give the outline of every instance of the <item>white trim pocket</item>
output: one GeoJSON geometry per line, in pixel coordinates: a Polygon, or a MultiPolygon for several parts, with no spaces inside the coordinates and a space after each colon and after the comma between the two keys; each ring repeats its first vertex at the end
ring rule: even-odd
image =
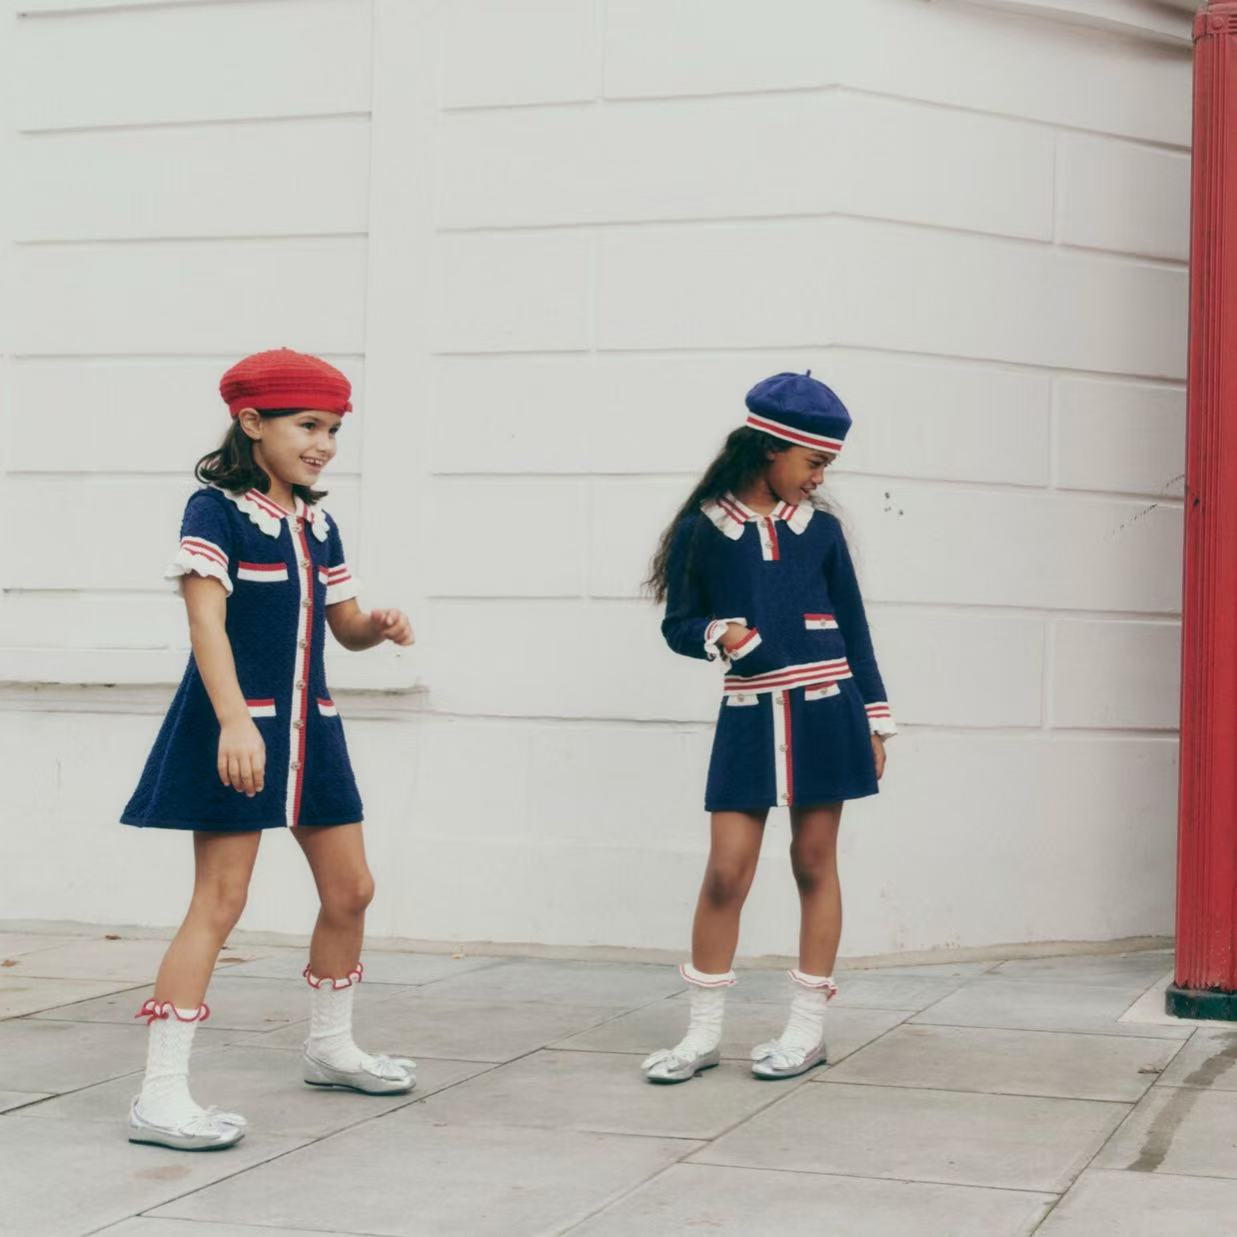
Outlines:
{"type": "Polygon", "coordinates": [[[839,626],[833,614],[804,614],[804,622],[806,630],[837,630],[839,626]]]}
{"type": "Polygon", "coordinates": [[[338,717],[338,708],[331,699],[317,698],[317,705],[320,715],[328,717],[338,717]]]}
{"type": "Polygon", "coordinates": [[[804,702],[809,702],[840,695],[841,691],[840,685],[836,682],[827,684],[815,684],[804,688],[804,702]]]}
{"type": "Polygon", "coordinates": [[[289,577],[288,569],[285,563],[252,563],[242,562],[237,564],[237,579],[260,583],[288,582],[289,577]]]}
{"type": "Polygon", "coordinates": [[[277,716],[275,699],[255,699],[246,701],[246,705],[251,718],[272,718],[277,716]]]}
{"type": "Polygon", "coordinates": [[[759,704],[759,695],[754,692],[750,693],[736,693],[727,695],[726,700],[727,707],[749,707],[759,704]]]}

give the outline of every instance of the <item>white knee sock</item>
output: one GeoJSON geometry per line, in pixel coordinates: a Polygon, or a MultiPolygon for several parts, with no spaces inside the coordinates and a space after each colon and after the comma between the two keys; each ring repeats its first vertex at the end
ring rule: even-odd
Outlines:
{"type": "Polygon", "coordinates": [[[790,1063],[801,1062],[823,1039],[827,1003],[837,991],[837,986],[831,977],[811,975],[797,970],[788,971],[792,984],[792,998],[788,1020],[779,1040],[773,1041],[790,1063]]]}
{"type": "Polygon", "coordinates": [[[143,1118],[157,1125],[176,1129],[205,1111],[191,1096],[188,1085],[189,1058],[197,1024],[207,1016],[209,1011],[204,1005],[194,1010],[181,1010],[167,1003],[148,1001],[138,1016],[150,1018],[147,1065],[138,1102],[138,1110],[143,1118]]]}
{"type": "Polygon", "coordinates": [[[306,1046],[308,1054],[323,1064],[345,1072],[367,1071],[381,1077],[396,1079],[409,1074],[412,1063],[400,1058],[376,1057],[361,1050],[352,1036],[352,1018],[355,986],[362,980],[363,967],[360,963],[343,980],[314,976],[308,966],[303,973],[312,989],[311,1000],[310,1034],[306,1046]]]}
{"type": "Polygon", "coordinates": [[[713,1051],[721,1042],[727,989],[736,982],[733,971],[717,974],[701,973],[689,963],[680,966],[680,973],[690,986],[690,1015],[687,1033],[671,1052],[685,1059],[713,1051]]]}

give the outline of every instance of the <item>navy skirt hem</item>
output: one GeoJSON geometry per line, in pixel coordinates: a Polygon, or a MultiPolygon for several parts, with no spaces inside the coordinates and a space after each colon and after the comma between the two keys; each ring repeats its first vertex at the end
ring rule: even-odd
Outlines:
{"type": "MultiPolygon", "coordinates": [[[[848,801],[872,796],[879,793],[878,786],[868,790],[853,791],[849,793],[830,796],[814,795],[804,802],[792,804],[792,807],[811,807],[831,803],[848,801]]],[[[787,805],[780,805],[775,802],[751,803],[728,803],[705,800],[705,812],[730,811],[755,812],[787,805]]]]}
{"type": "MultiPolygon", "coordinates": [[[[120,818],[120,824],[136,827],[219,833],[244,833],[288,827],[284,820],[255,823],[214,825],[198,821],[148,820],[125,815],[120,818]]],[[[355,813],[335,819],[315,820],[301,820],[297,827],[329,827],[350,824],[363,823],[363,818],[355,813]]]]}

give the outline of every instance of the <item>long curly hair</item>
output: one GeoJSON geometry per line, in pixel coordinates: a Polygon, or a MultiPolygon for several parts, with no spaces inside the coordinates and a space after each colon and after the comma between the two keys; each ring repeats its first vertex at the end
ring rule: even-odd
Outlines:
{"type": "MultiPolygon", "coordinates": [[[[723,447],[661,535],[644,587],[647,594],[660,603],[665,601],[669,582],[668,578],[670,549],[676,531],[681,521],[706,501],[746,490],[766,469],[770,454],[777,454],[789,449],[791,444],[747,426],[740,426],[729,434],[723,447]]],[[[687,557],[687,571],[692,569],[695,546],[693,541],[687,557]]]]}
{"type": "MultiPolygon", "coordinates": [[[[270,476],[254,458],[253,443],[236,419],[232,422],[220,446],[199,459],[194,470],[196,478],[204,484],[211,484],[235,493],[243,493],[253,488],[267,494],[271,483],[270,476]]],[[[311,506],[326,496],[328,492],[314,490],[305,486],[293,485],[293,493],[311,506]]],[[[306,409],[261,410],[260,414],[264,419],[298,415],[306,409]]]]}

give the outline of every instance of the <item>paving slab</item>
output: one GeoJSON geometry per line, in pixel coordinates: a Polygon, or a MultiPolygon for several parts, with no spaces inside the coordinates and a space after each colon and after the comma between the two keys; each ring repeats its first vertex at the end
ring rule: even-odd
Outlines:
{"type": "Polygon", "coordinates": [[[496,1124],[692,1139],[710,1139],[804,1083],[802,1078],[771,1083],[753,1078],[748,1068],[727,1062],[682,1085],[662,1086],[648,1083],[640,1072],[638,1055],[541,1050],[427,1100],[424,1107],[433,1118],[453,1125],[496,1124]]]}
{"type": "Polygon", "coordinates": [[[1157,1084],[1237,1091],[1237,1027],[1229,1029],[1211,1027],[1197,1030],[1160,1076],[1157,1084]]]}
{"type": "MultiPolygon", "coordinates": [[[[195,1054],[191,1077],[193,1093],[200,1103],[243,1113],[252,1131],[266,1134],[322,1137],[402,1107],[489,1068],[479,1063],[422,1059],[417,1064],[418,1087],[412,1094],[400,1096],[370,1096],[348,1091],[310,1087],[301,1079],[301,1052],[291,1049],[273,1050],[244,1046],[232,1046],[195,1054]]],[[[51,1120],[116,1123],[123,1120],[139,1079],[130,1076],[76,1091],[28,1109],[27,1116],[51,1120]]]]}
{"type": "Polygon", "coordinates": [[[128,981],[131,985],[152,983],[169,943],[165,940],[136,938],[109,939],[105,937],[82,937],[22,956],[13,973],[49,978],[128,981]]]}
{"type": "Polygon", "coordinates": [[[1237,1103],[1230,1091],[1208,1091],[1197,1088],[1155,1087],[1148,1093],[1097,1158],[1094,1167],[1143,1172],[1237,1178],[1237,1103]]]}
{"type": "Polygon", "coordinates": [[[251,1134],[233,1148],[207,1154],[191,1155],[162,1148],[130,1144],[120,1124],[114,1132],[102,1133],[95,1124],[79,1126],[9,1114],[0,1119],[0,1225],[0,1237],[77,1237],[116,1222],[278,1156],[298,1145],[298,1140],[251,1134]]]}
{"type": "Polygon", "coordinates": [[[1166,1009],[1166,991],[1173,979],[1173,973],[1169,971],[1139,997],[1122,1016],[1120,1021],[1124,1023],[1181,1027],[1237,1030],[1237,1021],[1230,1021],[1184,1018],[1169,1014],[1166,1009]]]}
{"type": "Polygon", "coordinates": [[[275,1230],[266,1225],[255,1225],[176,1220],[168,1218],[137,1217],[98,1231],[93,1237],[323,1237],[323,1230],[280,1227],[275,1230]]]}
{"type": "Polygon", "coordinates": [[[1193,1028],[1168,1025],[1134,1025],[1119,1020],[1139,994],[1140,986],[1109,987],[1072,982],[1006,979],[986,975],[969,983],[911,1019],[920,1024],[1070,1031],[1117,1036],[1188,1038],[1193,1028]]]}
{"type": "MultiPolygon", "coordinates": [[[[293,980],[247,979],[224,975],[212,980],[206,999],[212,1015],[206,1025],[215,1029],[266,1032],[306,1020],[309,1012],[309,989],[303,979],[293,980]]],[[[61,1006],[40,1016],[73,1021],[131,1023],[135,1012],[151,992],[144,988],[61,1006]]],[[[366,1008],[397,995],[404,990],[392,985],[376,985],[358,997],[356,1004],[358,1021],[366,1008]]]]}
{"type": "MultiPolygon", "coordinates": [[[[522,1056],[567,1035],[590,1028],[622,1013],[622,1008],[527,1002],[438,1001],[415,990],[378,1003],[357,1005],[357,1037],[375,1050],[400,1055],[437,1057],[500,1063],[522,1056]]],[[[262,1043],[274,1046],[297,1046],[304,1041],[308,1023],[300,1022],[264,1037],[262,1043]]]]}
{"type": "Polygon", "coordinates": [[[1065,1190],[1131,1110],[1128,1104],[1020,1096],[836,1084],[800,1088],[784,1100],[762,1111],[693,1155],[690,1162],[1053,1192],[1065,1190]]]}
{"type": "Polygon", "coordinates": [[[813,1076],[820,1083],[847,1082],[1129,1102],[1137,1101],[1161,1073],[1180,1046],[1179,1041],[1033,1031],[901,1025],[836,1066],[813,1076]]]}
{"type": "Polygon", "coordinates": [[[44,1011],[51,1011],[88,1000],[124,991],[132,986],[126,981],[92,981],[72,979],[25,978],[8,971],[0,973],[0,1020],[44,1011]]]}
{"type": "MultiPolygon", "coordinates": [[[[414,985],[430,983],[494,966],[503,959],[488,957],[370,951],[364,955],[364,981],[366,985],[381,984],[414,985]]],[[[301,979],[307,962],[306,950],[286,950],[250,961],[230,961],[221,956],[217,970],[225,972],[230,976],[283,979],[301,979]]]]}
{"type": "Polygon", "coordinates": [[[0,1113],[12,1111],[50,1097],[50,1093],[11,1091],[0,1090],[0,1113]]]}
{"type": "MultiPolygon", "coordinates": [[[[881,969],[838,978],[839,993],[830,1003],[831,1008],[857,1007],[920,1011],[933,1005],[970,982],[966,976],[936,976],[891,974],[881,969]]],[[[728,1004],[747,1002],[770,1003],[787,1007],[793,994],[792,983],[785,971],[738,972],[738,983],[728,991],[728,1004]]]]}
{"type": "Polygon", "coordinates": [[[1053,957],[1013,959],[996,964],[990,972],[993,976],[1007,979],[1026,978],[1044,981],[1116,987],[1131,986],[1140,991],[1158,980],[1173,967],[1173,951],[1165,949],[1103,955],[1073,955],[1053,957]]]}
{"type": "Polygon", "coordinates": [[[238,1224],[258,1216],[275,1230],[294,1228],[380,1237],[538,1237],[564,1231],[698,1147],[690,1141],[626,1137],[564,1130],[441,1124],[427,1113],[428,1104],[414,1104],[389,1116],[316,1143],[252,1171],[184,1197],[157,1210],[157,1215],[238,1224]]]}
{"type": "Polygon", "coordinates": [[[425,994],[435,1000],[495,1002],[506,1001],[563,1003],[630,1008],[683,991],[687,987],[675,968],[660,965],[569,962],[534,959],[504,959],[497,964],[454,977],[443,978],[425,986],[425,994]]]}
{"type": "Polygon", "coordinates": [[[1032,1232],[1056,1196],[1047,1194],[687,1164],[677,1166],[569,1232],[571,1237],[650,1237],[673,1234],[700,1233],[728,1237],[1021,1237],[1032,1232]]]}
{"type": "Polygon", "coordinates": [[[1174,1176],[1168,1174],[1108,1171],[1091,1169],[1083,1174],[1036,1233],[1036,1237],[1216,1237],[1233,1232],[1233,1218],[1237,1213],[1237,1181],[1174,1176]]]}
{"type": "MultiPolygon", "coordinates": [[[[671,1047],[679,1041],[687,1029],[689,1012],[687,998],[674,997],[641,1008],[555,1042],[550,1047],[572,1050],[635,1053],[642,1057],[659,1048],[671,1047]]],[[[826,1031],[830,1062],[836,1063],[902,1022],[908,1015],[903,1011],[831,1006],[827,1016],[826,1031]]],[[[748,1062],[752,1047],[780,1034],[785,1022],[785,1012],[759,1003],[737,1003],[727,1008],[721,1047],[723,1057],[748,1062]]]]}
{"type": "MultiPolygon", "coordinates": [[[[27,1017],[0,1021],[0,1087],[60,1093],[74,1090],[144,1069],[149,1034],[144,1023],[116,1024],[93,1024],[27,1017]]],[[[195,1034],[195,1049],[207,1049],[250,1038],[249,1033],[214,1030],[201,1026],[195,1034]]]]}
{"type": "Polygon", "coordinates": [[[18,958],[41,949],[53,948],[58,945],[71,943],[75,938],[68,935],[33,934],[10,932],[0,932],[0,964],[7,960],[18,958]]]}

